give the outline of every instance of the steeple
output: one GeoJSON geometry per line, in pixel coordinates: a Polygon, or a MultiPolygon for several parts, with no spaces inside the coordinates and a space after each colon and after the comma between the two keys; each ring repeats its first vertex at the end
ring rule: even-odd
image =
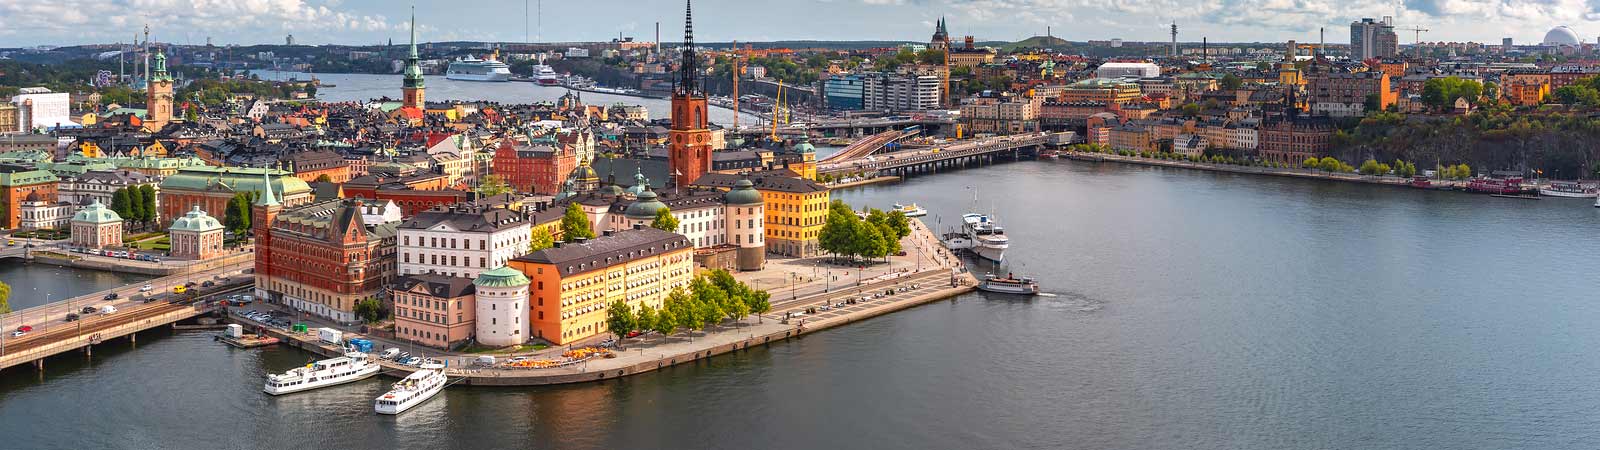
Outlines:
{"type": "Polygon", "coordinates": [[[685,27],[684,45],[682,51],[682,62],[678,84],[678,91],[682,94],[695,95],[700,94],[698,83],[699,71],[697,70],[698,60],[693,37],[692,12],[692,0],[686,0],[685,27]]]}
{"type": "Polygon", "coordinates": [[[263,171],[263,184],[262,193],[255,203],[256,206],[278,206],[280,204],[273,191],[271,183],[270,172],[270,168],[263,171]]]}
{"type": "Polygon", "coordinates": [[[157,81],[161,81],[170,80],[166,64],[167,58],[164,53],[164,49],[158,49],[157,53],[154,58],[154,72],[152,80],[157,81]]]}
{"type": "Polygon", "coordinates": [[[424,82],[419,63],[419,55],[416,44],[416,30],[414,6],[413,5],[412,10],[410,26],[410,43],[409,50],[404,71],[404,87],[407,88],[419,89],[424,87],[424,82]]]}

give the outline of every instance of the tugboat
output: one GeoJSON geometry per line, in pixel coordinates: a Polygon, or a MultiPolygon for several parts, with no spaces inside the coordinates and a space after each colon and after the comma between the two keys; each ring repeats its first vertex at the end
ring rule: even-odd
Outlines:
{"type": "Polygon", "coordinates": [[[398,382],[394,383],[393,388],[375,400],[375,412],[380,414],[395,415],[403,412],[430,399],[441,391],[447,383],[447,378],[444,372],[444,365],[432,361],[421,365],[419,369],[398,382]]]}
{"type": "Polygon", "coordinates": [[[1009,273],[1004,277],[997,277],[989,274],[977,287],[980,290],[988,292],[1022,295],[1035,295],[1039,294],[1039,288],[1036,282],[1030,278],[1017,278],[1013,275],[1009,273]]]}
{"type": "Polygon", "coordinates": [[[263,389],[265,393],[272,395],[280,395],[341,384],[368,378],[378,373],[381,369],[380,365],[370,360],[364,352],[347,352],[341,357],[323,360],[292,369],[282,374],[269,374],[263,389]]]}

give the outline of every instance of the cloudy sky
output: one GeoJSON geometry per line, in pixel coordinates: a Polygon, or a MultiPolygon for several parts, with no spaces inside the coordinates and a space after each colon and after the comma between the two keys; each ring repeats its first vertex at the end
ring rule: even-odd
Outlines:
{"type": "MultiPolygon", "coordinates": [[[[1600,0],[701,0],[696,2],[697,38],[702,41],[812,39],[926,40],[937,17],[948,16],[952,35],[974,35],[981,40],[1015,40],[1044,33],[1048,25],[1056,36],[1074,40],[1121,38],[1127,40],[1166,40],[1166,23],[1178,21],[1181,40],[1250,41],[1316,40],[1318,27],[1328,27],[1328,42],[1346,42],[1351,19],[1392,15],[1401,27],[1420,26],[1431,29],[1422,40],[1497,42],[1504,36],[1535,43],[1554,25],[1569,25],[1590,43],[1600,34],[1600,0]]],[[[126,42],[148,22],[157,41],[200,44],[209,36],[218,44],[281,43],[291,32],[301,44],[363,44],[406,39],[407,1],[401,0],[0,0],[0,46],[126,42]]],[[[622,34],[649,41],[659,20],[668,42],[681,39],[683,0],[527,0],[528,9],[542,9],[542,14],[525,14],[524,0],[415,1],[422,40],[523,41],[525,34],[536,41],[603,41],[622,34]]],[[[1402,43],[1413,42],[1412,32],[1401,32],[1402,43]]]]}

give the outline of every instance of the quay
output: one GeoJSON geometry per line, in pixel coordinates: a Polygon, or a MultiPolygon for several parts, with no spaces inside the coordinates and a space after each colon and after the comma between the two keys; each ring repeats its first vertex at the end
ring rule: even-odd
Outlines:
{"type": "Polygon", "coordinates": [[[1383,177],[1354,174],[1333,173],[1313,170],[1284,168],[1280,169],[1249,166],[1239,166],[1224,164],[1155,159],[1096,153],[1075,152],[1062,150],[1059,154],[1065,158],[1077,161],[1098,162],[1111,162],[1140,165],[1179,168],[1208,171],[1325,180],[1360,183],[1401,187],[1410,187],[1408,179],[1397,177],[1383,177]]]}

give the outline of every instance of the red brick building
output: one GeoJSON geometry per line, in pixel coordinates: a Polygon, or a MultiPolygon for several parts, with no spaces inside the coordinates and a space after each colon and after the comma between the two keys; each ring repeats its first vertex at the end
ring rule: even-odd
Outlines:
{"type": "Polygon", "coordinates": [[[18,165],[0,165],[0,210],[4,215],[0,219],[0,229],[11,229],[21,227],[21,206],[31,194],[37,193],[36,200],[54,203],[57,197],[58,178],[49,171],[35,169],[31,167],[18,165]]]}
{"type": "Polygon", "coordinates": [[[279,304],[344,323],[353,323],[359,320],[354,311],[356,302],[368,299],[383,301],[384,288],[395,275],[394,244],[395,230],[391,224],[364,224],[359,200],[329,200],[286,210],[271,195],[259,199],[254,208],[253,226],[256,231],[256,295],[270,303],[279,304]]]}
{"type": "Polygon", "coordinates": [[[1315,116],[1311,117],[1297,116],[1272,118],[1264,121],[1259,132],[1258,153],[1263,160],[1292,165],[1297,167],[1307,158],[1321,156],[1331,148],[1331,140],[1334,130],[1333,124],[1327,117],[1315,116]]]}
{"type": "Polygon", "coordinates": [[[516,191],[544,195],[553,195],[561,191],[561,184],[577,165],[576,154],[566,146],[543,142],[531,144],[517,143],[507,139],[497,148],[492,161],[492,171],[516,191]]]}
{"type": "Polygon", "coordinates": [[[202,166],[194,166],[181,169],[175,174],[167,177],[159,184],[158,199],[163,227],[170,226],[173,221],[189,212],[196,204],[204,211],[226,211],[226,203],[238,192],[253,192],[259,197],[264,195],[263,186],[271,186],[275,198],[285,207],[294,207],[311,202],[314,196],[308,184],[285,171],[274,169],[202,166]]]}

